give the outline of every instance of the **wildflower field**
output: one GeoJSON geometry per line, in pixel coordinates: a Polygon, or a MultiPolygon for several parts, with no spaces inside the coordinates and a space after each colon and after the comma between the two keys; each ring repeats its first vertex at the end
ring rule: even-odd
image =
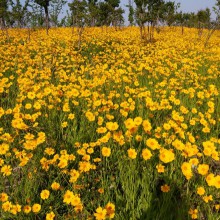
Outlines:
{"type": "Polygon", "coordinates": [[[199,39],[197,29],[185,29],[183,36],[180,28],[174,27],[169,28],[163,27],[159,33],[155,33],[155,42],[140,42],[139,29],[135,27],[129,27],[118,30],[105,28],[86,28],[83,33],[81,47],[78,49],[77,32],[69,28],[50,29],[48,37],[44,30],[33,30],[28,37],[28,29],[10,29],[7,36],[2,32],[0,36],[0,220],[7,220],[66,220],[106,219],[127,220],[185,220],[189,219],[212,220],[220,219],[220,71],[220,31],[216,31],[210,40],[208,46],[204,48],[204,40],[207,34],[207,29],[199,39]]]}

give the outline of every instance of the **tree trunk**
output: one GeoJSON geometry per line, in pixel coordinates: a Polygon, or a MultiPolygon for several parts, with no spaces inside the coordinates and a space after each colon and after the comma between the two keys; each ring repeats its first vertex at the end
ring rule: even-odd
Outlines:
{"type": "Polygon", "coordinates": [[[198,29],[198,35],[199,39],[201,39],[203,31],[203,28],[200,21],[198,24],[199,31],[198,29]]]}
{"type": "Polygon", "coordinates": [[[95,18],[93,16],[92,19],[91,26],[94,27],[95,25],[95,18]]]}
{"type": "Polygon", "coordinates": [[[46,7],[48,6],[44,7],[45,12],[45,16],[46,28],[46,32],[48,36],[49,28],[49,16],[48,7],[46,7]]]}
{"type": "Polygon", "coordinates": [[[182,23],[182,36],[184,33],[184,25],[182,23]]]}
{"type": "Polygon", "coordinates": [[[1,29],[4,29],[5,27],[5,23],[4,18],[1,17],[0,20],[0,25],[1,29]]]}
{"type": "Polygon", "coordinates": [[[28,27],[28,40],[30,43],[31,39],[31,28],[28,27]]]}
{"type": "Polygon", "coordinates": [[[148,35],[149,37],[150,30],[149,21],[148,24],[148,35]]]}
{"type": "Polygon", "coordinates": [[[83,28],[84,27],[78,27],[78,49],[80,49],[81,45],[82,38],[83,28]]]}
{"type": "Polygon", "coordinates": [[[213,27],[214,28],[210,30],[204,44],[205,47],[207,47],[209,41],[212,35],[213,35],[217,28],[220,28],[216,25],[217,26],[213,27]]]}
{"type": "Polygon", "coordinates": [[[140,28],[140,38],[142,41],[143,37],[143,27],[141,23],[140,28]]]}

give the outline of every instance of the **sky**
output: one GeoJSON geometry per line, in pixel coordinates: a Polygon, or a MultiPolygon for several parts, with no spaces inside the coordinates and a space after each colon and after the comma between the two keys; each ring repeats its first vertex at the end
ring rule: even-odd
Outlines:
{"type": "MultiPolygon", "coordinates": [[[[204,8],[209,7],[211,10],[212,12],[212,7],[215,5],[216,1],[217,0],[171,0],[174,1],[177,3],[179,2],[181,4],[179,10],[180,12],[180,10],[184,12],[196,12],[201,9],[206,9],[204,8]]],[[[125,25],[129,24],[128,23],[128,11],[126,7],[124,6],[128,4],[128,0],[121,0],[121,6],[125,11],[125,16],[124,14],[125,20],[125,25]]],[[[64,15],[66,10],[68,9],[68,5],[67,4],[64,8],[62,17],[64,15]]],[[[21,0],[21,3],[24,3],[25,1],[26,0],[21,0]]],[[[72,2],[74,0],[67,0],[68,2],[72,2]]],[[[212,17],[214,20],[214,13],[212,13],[212,17]]]]}
{"type": "Polygon", "coordinates": [[[206,9],[204,8],[209,7],[211,10],[214,5],[215,5],[216,1],[217,0],[178,0],[180,1],[174,0],[175,2],[179,2],[181,4],[180,9],[181,10],[184,12],[195,12],[201,9],[206,9]]]}

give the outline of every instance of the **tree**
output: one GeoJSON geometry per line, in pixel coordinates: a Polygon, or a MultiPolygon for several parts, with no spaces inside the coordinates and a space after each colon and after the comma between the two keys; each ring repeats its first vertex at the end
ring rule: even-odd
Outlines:
{"type": "Polygon", "coordinates": [[[88,14],[89,18],[88,25],[93,27],[93,26],[97,25],[98,16],[100,13],[99,8],[97,2],[97,0],[88,0],[88,14]]]}
{"type": "Polygon", "coordinates": [[[124,23],[124,19],[123,16],[124,10],[120,7],[118,8],[113,10],[112,15],[113,15],[112,20],[112,24],[116,29],[118,25],[119,27],[124,23]]]}
{"type": "Polygon", "coordinates": [[[177,10],[180,6],[180,4],[175,4],[175,2],[170,1],[166,2],[165,2],[162,7],[162,12],[163,12],[161,17],[163,22],[164,20],[167,24],[169,26],[173,25],[176,20],[176,16],[177,10]]]}
{"type": "Polygon", "coordinates": [[[209,17],[211,17],[211,13],[209,8],[204,9],[206,10],[200,10],[197,12],[198,28],[198,34],[199,38],[201,38],[204,26],[205,27],[209,27],[210,22],[211,18],[209,17]]]}
{"type": "Polygon", "coordinates": [[[11,3],[12,10],[11,11],[11,16],[13,20],[14,21],[16,26],[20,27],[20,28],[25,26],[27,22],[28,18],[28,8],[30,0],[26,0],[23,6],[22,5],[20,1],[21,0],[17,0],[14,2],[13,0],[11,3]]]}
{"type": "Polygon", "coordinates": [[[88,15],[88,5],[86,1],[84,0],[74,0],[73,2],[68,4],[71,11],[72,12],[73,24],[74,25],[78,27],[78,48],[80,48],[81,44],[83,30],[85,25],[87,21],[88,15]]]}
{"type": "Polygon", "coordinates": [[[50,14],[50,19],[54,26],[57,26],[55,27],[59,26],[59,20],[58,18],[60,13],[61,13],[63,6],[68,2],[65,0],[51,0],[51,2],[50,9],[51,7],[50,14]]]}
{"type": "Polygon", "coordinates": [[[211,13],[209,8],[204,9],[206,10],[200,10],[197,12],[198,22],[200,22],[207,25],[208,24],[210,23],[211,17],[211,13]]]}
{"type": "Polygon", "coordinates": [[[176,17],[175,21],[176,25],[180,25],[182,28],[182,36],[184,33],[184,25],[185,27],[190,18],[190,14],[188,13],[183,13],[182,11],[178,13],[177,13],[175,17],[176,17]]]}
{"type": "Polygon", "coordinates": [[[109,26],[111,22],[110,17],[111,17],[110,14],[111,9],[109,4],[106,2],[99,2],[98,9],[99,7],[99,11],[97,25],[100,26],[105,26],[103,25],[109,26]]]}
{"type": "Polygon", "coordinates": [[[220,0],[217,0],[217,1],[214,7],[213,6],[213,10],[216,15],[216,23],[218,23],[219,25],[220,21],[220,0]]]}
{"type": "Polygon", "coordinates": [[[164,1],[162,0],[134,0],[134,1],[136,5],[135,15],[136,21],[140,28],[140,36],[142,40],[144,35],[145,37],[145,23],[148,22],[148,40],[152,41],[151,40],[153,39],[154,28],[163,15],[163,9],[164,1]]]}
{"type": "Polygon", "coordinates": [[[44,12],[43,8],[40,6],[36,4],[32,5],[31,6],[31,12],[29,12],[30,14],[30,20],[29,24],[30,26],[35,28],[36,27],[43,27],[44,22],[45,24],[44,12]]]}
{"type": "Polygon", "coordinates": [[[142,32],[145,32],[145,28],[144,27],[145,23],[149,20],[147,12],[147,7],[149,3],[148,0],[134,0],[135,4],[136,4],[135,17],[137,23],[140,29],[140,38],[143,39],[143,35],[144,33],[142,32]]]}
{"type": "Polygon", "coordinates": [[[46,31],[46,32],[48,36],[49,26],[49,3],[52,1],[50,0],[34,0],[34,2],[44,9],[45,15],[46,31]]]}
{"type": "Polygon", "coordinates": [[[120,1],[121,0],[106,0],[103,2],[99,2],[98,7],[99,7],[98,22],[97,21],[98,26],[102,26],[104,25],[108,26],[112,24],[112,25],[116,26],[115,25],[119,20],[121,21],[118,23],[122,22],[122,18],[123,18],[122,14],[124,13],[124,10],[119,7],[120,1]],[[117,22],[116,21],[117,19],[117,22]]]}
{"type": "Polygon", "coordinates": [[[67,9],[66,12],[66,16],[65,16],[62,18],[60,23],[64,26],[69,27],[73,26],[73,17],[69,11],[67,9]]]}
{"type": "Polygon", "coordinates": [[[8,12],[9,14],[8,10],[9,2],[8,0],[1,0],[0,3],[0,26],[1,28],[5,28],[6,24],[6,19],[8,16],[8,12]]]}
{"type": "Polygon", "coordinates": [[[85,0],[79,1],[81,0],[74,0],[73,2],[68,4],[70,9],[72,13],[73,19],[73,23],[75,26],[82,27],[85,25],[87,19],[88,11],[88,5],[86,1],[85,0]]]}
{"type": "Polygon", "coordinates": [[[220,28],[220,0],[217,0],[217,1],[214,7],[213,8],[214,13],[216,14],[216,20],[209,29],[209,31],[204,44],[205,48],[207,46],[209,41],[211,37],[214,33],[216,30],[220,28]]]}
{"type": "Polygon", "coordinates": [[[131,26],[135,25],[134,24],[134,14],[135,12],[132,3],[131,5],[131,1],[129,0],[129,5],[126,5],[127,8],[128,6],[129,12],[128,19],[130,27],[131,26]]]}

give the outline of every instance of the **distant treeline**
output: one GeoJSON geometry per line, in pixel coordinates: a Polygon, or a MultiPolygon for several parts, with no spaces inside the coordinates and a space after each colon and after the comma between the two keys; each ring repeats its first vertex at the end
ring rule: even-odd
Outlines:
{"type": "MultiPolygon", "coordinates": [[[[115,26],[115,27],[124,25],[125,19],[123,15],[125,11],[120,6],[120,0],[106,0],[102,1],[94,0],[74,0],[68,4],[69,10],[67,10],[64,17],[60,18],[65,5],[67,4],[67,0],[26,0],[23,5],[20,0],[0,0],[0,24],[1,28],[10,27],[46,27],[46,28],[64,26],[68,27],[73,26],[81,27],[86,26],[115,26]]],[[[152,27],[154,27],[160,24],[171,26],[181,26],[201,28],[208,28],[219,23],[220,11],[220,0],[217,0],[216,5],[212,9],[208,8],[196,12],[186,13],[180,12],[181,4],[170,1],[158,0],[133,0],[128,0],[127,6],[129,13],[128,17],[129,25],[138,25],[142,32],[146,25],[152,27]],[[211,11],[213,10],[217,16],[215,20],[211,20],[211,11]]]]}

